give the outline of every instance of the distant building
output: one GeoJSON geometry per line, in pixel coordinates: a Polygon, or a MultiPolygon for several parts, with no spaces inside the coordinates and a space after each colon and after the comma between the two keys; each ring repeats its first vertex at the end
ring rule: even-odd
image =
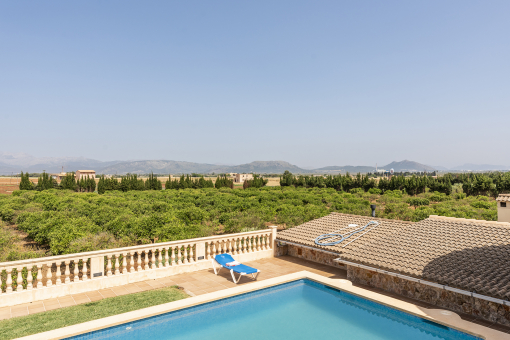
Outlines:
{"type": "Polygon", "coordinates": [[[95,178],[95,171],[93,170],[80,170],[76,171],[76,179],[77,181],[81,179],[82,177],[85,178],[89,177],[91,178],[95,178]]]}
{"type": "Polygon", "coordinates": [[[501,194],[496,198],[497,204],[497,208],[498,222],[510,222],[510,194],[501,194]]]}
{"type": "Polygon", "coordinates": [[[50,174],[50,176],[54,179],[58,181],[60,181],[65,177],[67,173],[65,172],[60,172],[62,173],[54,174],[50,174]]]}
{"type": "Polygon", "coordinates": [[[235,174],[235,183],[243,183],[248,180],[252,180],[253,178],[253,174],[235,174]]]}

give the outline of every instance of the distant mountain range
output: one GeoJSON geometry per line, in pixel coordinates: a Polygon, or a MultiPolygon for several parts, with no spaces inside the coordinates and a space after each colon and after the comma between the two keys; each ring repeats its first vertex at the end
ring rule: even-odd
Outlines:
{"type": "Polygon", "coordinates": [[[468,163],[461,166],[457,166],[450,169],[448,170],[462,170],[464,171],[469,170],[474,171],[495,170],[510,170],[509,166],[498,165],[482,164],[470,164],[468,163]]]}
{"type": "MultiPolygon", "coordinates": [[[[205,174],[220,173],[282,173],[287,170],[294,174],[333,173],[366,173],[375,171],[375,166],[330,166],[314,169],[304,169],[284,161],[257,161],[246,164],[236,165],[226,165],[167,160],[110,161],[106,162],[80,157],[46,157],[40,158],[22,153],[12,153],[0,152],[0,174],[7,175],[13,173],[25,172],[38,173],[45,171],[51,173],[61,172],[63,166],[65,172],[87,169],[95,170],[99,174],[125,174],[129,173],[144,174],[150,173],[163,174],[176,174],[199,173],[205,174]]],[[[430,172],[435,170],[444,171],[457,171],[510,170],[509,166],[465,164],[451,169],[440,166],[429,166],[413,161],[405,160],[398,162],[394,162],[377,168],[387,170],[394,169],[395,172],[410,172],[425,171],[430,172]]]]}

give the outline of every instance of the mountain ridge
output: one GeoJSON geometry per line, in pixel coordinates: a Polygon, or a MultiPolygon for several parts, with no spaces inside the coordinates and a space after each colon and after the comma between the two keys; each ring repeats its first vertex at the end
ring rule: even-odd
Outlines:
{"type": "MultiPolygon", "coordinates": [[[[167,160],[139,160],[117,161],[102,161],[80,157],[36,157],[22,153],[16,153],[0,152],[0,174],[7,175],[13,173],[25,172],[38,173],[45,171],[51,173],[60,172],[64,165],[64,171],[74,171],[84,169],[93,169],[99,174],[114,174],[123,175],[128,173],[145,174],[153,172],[159,174],[175,174],[200,173],[204,174],[221,173],[247,173],[251,172],[258,173],[282,173],[287,170],[295,174],[359,173],[375,172],[375,167],[363,165],[357,166],[350,165],[340,166],[329,166],[313,169],[305,169],[285,161],[278,160],[274,161],[258,161],[237,165],[214,164],[167,160]]],[[[446,171],[450,170],[441,166],[431,166],[408,160],[404,160],[399,162],[395,161],[378,168],[388,170],[393,168],[395,172],[405,172],[424,171],[431,172],[435,170],[446,171]]],[[[508,166],[481,164],[477,165],[468,163],[451,169],[456,171],[509,170],[508,166]]]]}

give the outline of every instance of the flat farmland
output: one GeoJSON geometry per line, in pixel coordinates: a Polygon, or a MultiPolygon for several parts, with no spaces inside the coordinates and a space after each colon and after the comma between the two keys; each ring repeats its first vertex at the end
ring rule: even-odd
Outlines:
{"type": "MultiPolygon", "coordinates": [[[[12,192],[19,189],[20,177],[0,177],[0,194],[12,194],[12,192]]],[[[280,185],[280,178],[267,178],[268,182],[267,186],[271,186],[272,187],[280,185]]],[[[157,177],[162,183],[163,187],[165,187],[165,184],[169,177],[165,176],[166,177],[157,177]]],[[[213,183],[215,183],[217,176],[209,176],[207,177],[203,177],[207,180],[212,180],[213,183]]],[[[30,181],[36,185],[38,181],[38,177],[30,177],[30,181]]],[[[235,188],[243,188],[242,184],[235,184],[235,188]]],[[[175,180],[180,178],[180,176],[172,176],[171,179],[175,180]]],[[[148,177],[138,177],[145,181],[148,177]]],[[[99,177],[95,178],[97,184],[99,181],[99,177]]],[[[193,179],[197,179],[200,177],[193,177],[193,179]]],[[[120,182],[120,177],[116,179],[120,182]]],[[[59,183],[61,181],[56,181],[59,183]]]]}
{"type": "Polygon", "coordinates": [[[268,180],[267,186],[280,186],[280,178],[278,177],[275,178],[273,177],[269,178],[267,178],[268,180]]]}
{"type": "MultiPolygon", "coordinates": [[[[19,189],[19,185],[20,179],[19,177],[0,177],[0,194],[12,194],[12,192],[19,189]]],[[[37,178],[35,178],[35,180],[37,183],[37,178]]],[[[34,180],[34,178],[31,178],[31,180],[34,180]]]]}

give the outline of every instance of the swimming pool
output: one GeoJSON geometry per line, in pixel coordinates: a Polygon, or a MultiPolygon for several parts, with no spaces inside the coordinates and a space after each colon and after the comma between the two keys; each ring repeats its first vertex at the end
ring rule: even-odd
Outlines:
{"type": "Polygon", "coordinates": [[[435,340],[439,339],[452,340],[474,340],[479,338],[456,330],[356,296],[307,279],[303,279],[179,310],[68,338],[75,340],[122,339],[179,340],[240,338],[244,340],[259,339],[318,339],[381,340],[392,339],[435,340]]]}

